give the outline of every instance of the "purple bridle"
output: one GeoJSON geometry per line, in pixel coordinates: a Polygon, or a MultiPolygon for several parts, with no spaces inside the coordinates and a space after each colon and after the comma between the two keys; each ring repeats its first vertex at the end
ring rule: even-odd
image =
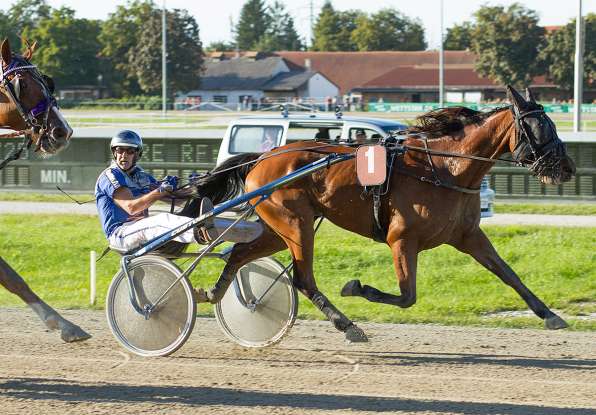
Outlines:
{"type": "Polygon", "coordinates": [[[57,104],[41,74],[35,65],[33,65],[24,58],[15,55],[5,71],[0,63],[0,84],[6,92],[8,96],[14,103],[21,116],[25,121],[28,128],[46,130],[50,111],[51,108],[57,104]],[[35,81],[42,86],[44,97],[32,108],[27,112],[19,100],[20,92],[20,88],[18,74],[23,71],[30,71],[35,81]],[[43,122],[40,124],[37,118],[43,114],[43,122]],[[11,81],[8,77],[11,74],[16,74],[11,81]]]}

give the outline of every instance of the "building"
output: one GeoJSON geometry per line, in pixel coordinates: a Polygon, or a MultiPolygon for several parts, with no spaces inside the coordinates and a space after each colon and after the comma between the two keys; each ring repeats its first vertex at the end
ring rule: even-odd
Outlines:
{"type": "MultiPolygon", "coordinates": [[[[341,95],[350,96],[352,101],[377,102],[381,99],[385,102],[439,102],[439,51],[391,51],[369,52],[297,52],[289,51],[275,53],[295,66],[318,72],[339,86],[341,95]]],[[[475,55],[469,51],[444,51],[444,82],[447,102],[462,102],[497,101],[505,99],[505,88],[478,74],[475,70],[475,55]]],[[[561,101],[570,98],[570,92],[561,90],[543,76],[534,78],[531,88],[540,101],[561,101]]],[[[585,100],[589,102],[596,98],[596,90],[584,91],[585,100]]]]}
{"type": "Polygon", "coordinates": [[[230,52],[214,52],[206,59],[199,89],[188,92],[177,99],[178,103],[200,105],[209,102],[235,109],[253,109],[258,107],[264,102],[309,99],[317,101],[323,101],[328,97],[334,97],[339,95],[339,89],[336,84],[320,73],[301,66],[293,65],[280,56],[256,52],[245,52],[241,54],[230,52]]]}

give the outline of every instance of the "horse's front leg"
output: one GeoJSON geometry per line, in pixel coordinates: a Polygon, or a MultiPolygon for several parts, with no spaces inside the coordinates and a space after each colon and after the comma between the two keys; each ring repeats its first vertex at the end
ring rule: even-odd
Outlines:
{"type": "Polygon", "coordinates": [[[359,296],[365,298],[369,301],[383,303],[398,306],[402,308],[407,308],[415,304],[416,298],[417,245],[415,241],[406,239],[399,239],[390,243],[394,262],[394,265],[401,295],[396,295],[383,292],[371,286],[361,284],[359,280],[354,280],[347,282],[341,291],[341,296],[359,296]]]}
{"type": "Polygon", "coordinates": [[[71,342],[88,340],[91,336],[78,326],[65,319],[56,311],[37,296],[24,281],[17,272],[12,269],[0,256],[0,284],[12,293],[20,297],[40,318],[49,329],[54,330],[58,329],[61,330],[61,338],[66,342],[71,342]]]}
{"type": "Polygon", "coordinates": [[[517,275],[497,253],[489,239],[479,227],[474,232],[465,235],[461,240],[456,243],[451,243],[455,248],[470,255],[487,269],[495,274],[506,284],[513,288],[522,298],[533,312],[545,322],[545,327],[549,329],[560,329],[568,327],[567,323],[552,311],[526,287],[517,275]]]}

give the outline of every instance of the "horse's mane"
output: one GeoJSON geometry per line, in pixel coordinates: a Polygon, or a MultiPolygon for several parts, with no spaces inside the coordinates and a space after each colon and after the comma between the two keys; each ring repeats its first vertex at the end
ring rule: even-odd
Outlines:
{"type": "Polygon", "coordinates": [[[496,113],[510,108],[509,106],[496,108],[490,111],[478,111],[462,106],[456,106],[433,110],[416,118],[416,124],[407,129],[408,133],[418,134],[423,133],[430,138],[435,138],[454,134],[462,130],[466,126],[473,124],[480,125],[489,117],[496,113]]]}

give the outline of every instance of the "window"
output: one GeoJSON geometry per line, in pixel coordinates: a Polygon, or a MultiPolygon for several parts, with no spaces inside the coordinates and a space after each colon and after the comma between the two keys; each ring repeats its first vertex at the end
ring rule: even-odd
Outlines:
{"type": "Polygon", "coordinates": [[[228,97],[225,95],[214,95],[213,97],[213,101],[217,103],[227,103],[228,101],[228,97]]]}
{"type": "Polygon", "coordinates": [[[283,130],[283,126],[235,126],[232,131],[230,138],[229,153],[233,154],[251,152],[264,152],[280,145],[283,130]]]}
{"type": "Polygon", "coordinates": [[[360,128],[350,128],[349,133],[349,142],[360,143],[369,143],[373,141],[378,141],[380,134],[373,130],[360,128]]]}

